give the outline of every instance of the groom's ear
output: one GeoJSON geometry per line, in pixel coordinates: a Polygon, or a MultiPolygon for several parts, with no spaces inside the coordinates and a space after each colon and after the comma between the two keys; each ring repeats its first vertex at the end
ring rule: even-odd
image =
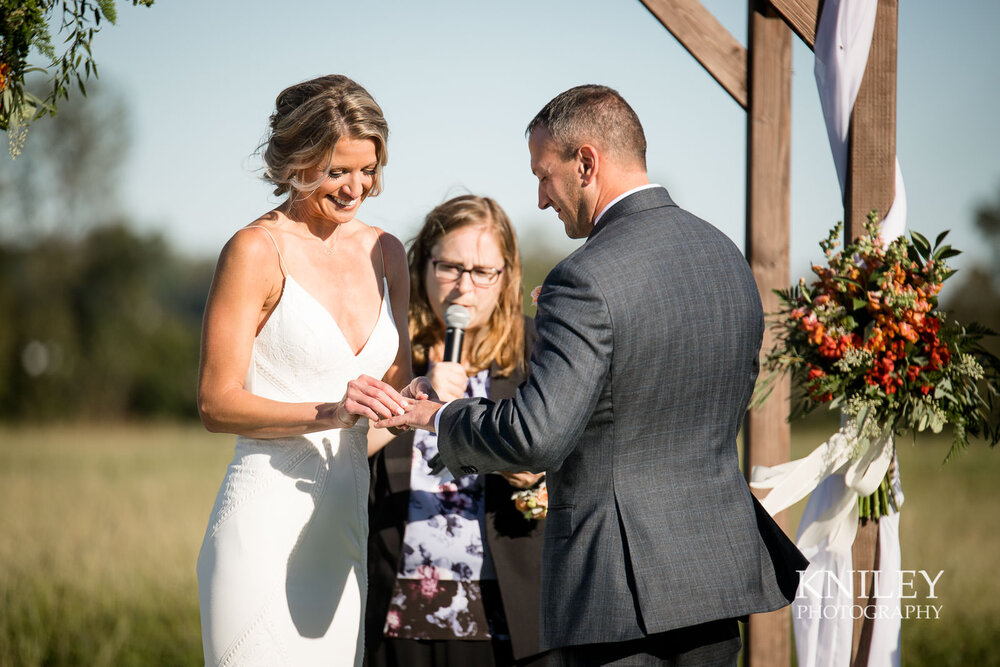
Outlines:
{"type": "Polygon", "coordinates": [[[600,166],[600,155],[593,145],[585,144],[579,148],[577,154],[578,160],[577,169],[582,186],[590,185],[596,176],[600,166]]]}

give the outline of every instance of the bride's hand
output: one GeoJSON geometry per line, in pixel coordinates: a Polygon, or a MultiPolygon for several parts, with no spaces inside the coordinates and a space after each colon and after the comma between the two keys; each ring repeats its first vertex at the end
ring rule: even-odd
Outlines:
{"type": "Polygon", "coordinates": [[[374,422],[394,416],[404,414],[409,404],[407,400],[389,384],[366,375],[362,375],[348,383],[344,399],[340,403],[336,411],[337,416],[347,427],[351,426],[361,417],[365,417],[374,422]]]}

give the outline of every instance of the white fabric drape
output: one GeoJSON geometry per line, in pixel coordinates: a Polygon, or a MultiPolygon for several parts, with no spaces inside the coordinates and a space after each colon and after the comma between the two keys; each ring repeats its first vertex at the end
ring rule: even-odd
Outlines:
{"type": "MultiPolygon", "coordinates": [[[[792,609],[798,664],[803,667],[848,667],[851,658],[854,608],[852,546],[857,529],[857,495],[868,495],[876,488],[894,458],[891,436],[878,440],[857,460],[851,461],[851,433],[842,428],[807,458],[770,468],[758,468],[753,471],[751,486],[772,489],[762,504],[774,514],[812,492],[799,527],[797,543],[810,562],[802,581],[820,582],[818,586],[801,585],[792,609]]],[[[834,161],[843,195],[846,183],[848,158],[847,143],[850,118],[866,67],[876,19],[877,0],[825,0],[817,29],[814,70],[834,161]]],[[[868,665],[881,667],[900,667],[900,614],[889,614],[875,618],[868,665]]],[[[879,533],[880,575],[884,591],[899,590],[889,582],[898,581],[900,566],[899,515],[894,513],[880,519],[879,533]]],[[[905,231],[906,197],[898,158],[895,165],[895,200],[882,221],[882,240],[887,244],[905,231]]],[[[900,599],[882,595],[877,604],[898,608],[900,599]]],[[[893,484],[897,503],[902,503],[898,475],[894,475],[893,484]]]]}

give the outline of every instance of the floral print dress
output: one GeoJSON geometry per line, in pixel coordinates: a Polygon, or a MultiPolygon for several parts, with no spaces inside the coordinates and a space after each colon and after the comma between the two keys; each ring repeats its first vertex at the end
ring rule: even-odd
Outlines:
{"type": "MultiPolygon", "coordinates": [[[[430,461],[438,452],[436,434],[420,430],[415,433],[412,453],[410,498],[401,559],[383,632],[386,637],[433,640],[484,640],[506,636],[502,613],[494,613],[483,599],[484,588],[489,600],[495,599],[490,593],[496,589],[496,575],[484,540],[485,518],[484,478],[479,475],[468,475],[455,479],[446,469],[436,475],[431,473],[430,461]]],[[[466,397],[487,397],[489,381],[487,369],[469,379],[466,397]]]]}

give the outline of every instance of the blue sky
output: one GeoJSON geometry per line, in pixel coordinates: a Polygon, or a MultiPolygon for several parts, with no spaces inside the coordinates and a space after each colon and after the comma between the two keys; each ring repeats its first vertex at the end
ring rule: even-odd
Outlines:
{"type": "MultiPolygon", "coordinates": [[[[122,175],[126,206],[143,228],[160,230],[173,245],[189,253],[213,258],[231,233],[278,203],[258,177],[260,161],[251,155],[263,136],[276,94],[289,84],[326,73],[345,73],[366,87],[383,107],[391,130],[385,193],[365,203],[359,217],[409,241],[430,208],[448,197],[469,191],[494,197],[510,213],[525,244],[545,242],[561,250],[572,248],[553,212],[537,210],[535,181],[529,170],[524,126],[555,93],[589,81],[616,87],[635,108],[647,131],[650,179],[668,186],[677,203],[715,224],[744,248],[745,166],[745,113],[637,0],[509,0],[505,3],[377,0],[350,3],[318,0],[291,0],[287,2],[160,0],[150,9],[120,4],[118,26],[107,26],[95,37],[94,52],[103,79],[127,99],[133,142],[122,175]]],[[[972,0],[946,4],[923,0],[900,4],[897,150],[908,192],[909,228],[931,235],[951,227],[953,243],[974,257],[986,258],[970,220],[976,204],[994,196],[1000,184],[1000,77],[999,2],[972,0]]],[[[793,56],[792,203],[792,277],[821,256],[817,243],[842,215],[839,191],[816,93],[811,52],[797,40],[793,56]]],[[[740,42],[746,42],[746,1],[703,1],[740,42]]]]}

